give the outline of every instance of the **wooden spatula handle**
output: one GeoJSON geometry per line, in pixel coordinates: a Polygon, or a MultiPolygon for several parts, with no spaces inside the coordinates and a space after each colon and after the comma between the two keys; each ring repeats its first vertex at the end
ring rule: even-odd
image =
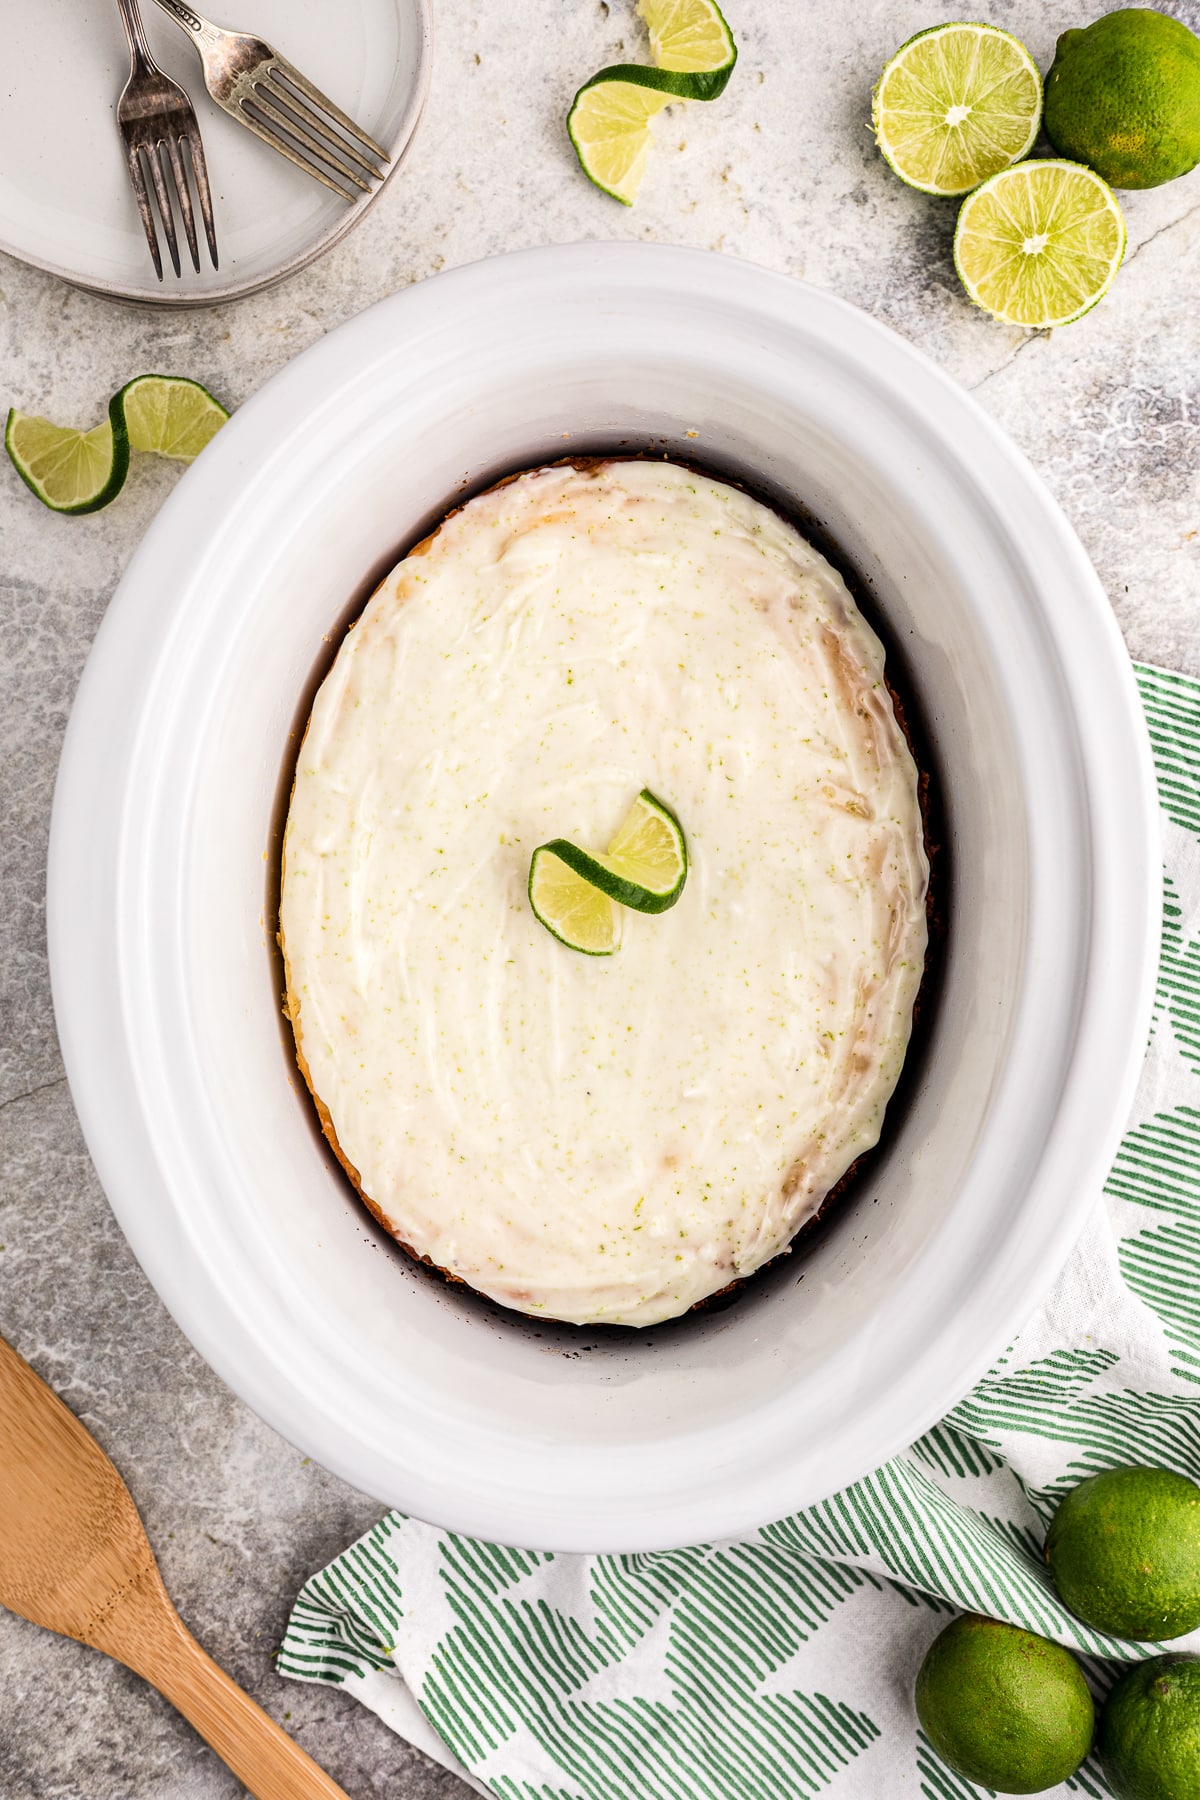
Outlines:
{"type": "Polygon", "coordinates": [[[157,1673],[153,1682],[199,1732],[257,1800],[348,1800],[343,1790],[185,1633],[189,1649],[181,1656],[178,1668],[157,1673]]]}
{"type": "Polygon", "coordinates": [[[345,1793],[202,1649],[175,1613],[152,1558],[107,1614],[93,1622],[87,1640],[141,1674],[181,1712],[257,1800],[349,1800],[345,1793]]]}
{"type": "Polygon", "coordinates": [[[173,1608],[130,1494],[110,1461],[83,1425],[12,1348],[0,1338],[0,1603],[38,1624],[88,1644],[128,1666],[155,1686],[193,1725],[258,1800],[349,1800],[345,1793],[202,1651],[173,1608]]]}

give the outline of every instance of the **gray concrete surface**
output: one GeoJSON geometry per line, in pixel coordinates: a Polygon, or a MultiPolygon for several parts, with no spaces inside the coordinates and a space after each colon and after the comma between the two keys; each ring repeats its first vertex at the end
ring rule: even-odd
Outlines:
{"type": "MultiPolygon", "coordinates": [[[[444,268],[515,247],[588,238],[656,239],[737,254],[839,293],[919,344],[1010,430],[1059,497],[1098,567],[1133,655],[1200,674],[1200,172],[1159,190],[1126,196],[1129,258],[1110,297],[1081,323],[1046,337],[998,327],[966,304],[949,256],[955,208],[907,191],[879,160],[866,124],[871,84],[889,52],[945,10],[908,0],[844,7],[831,0],[728,0],[742,60],[720,103],[665,115],[644,193],[630,212],[590,188],[578,170],[561,124],[574,87],[603,63],[645,55],[631,0],[440,0],[433,94],[417,146],[394,185],[348,241],[286,285],[233,306],[190,314],[114,308],[0,256],[0,400],[66,421],[92,421],[115,386],[144,369],[186,372],[235,406],[301,348],[378,298],[444,268]]],[[[81,1414],[129,1479],[181,1611],[207,1646],[357,1799],[444,1800],[467,1792],[343,1696],[279,1681],[269,1659],[301,1580],[374,1519],[379,1506],[305,1461],[238,1402],[189,1347],[146,1282],[110,1215],[75,1122],[55,1038],[44,947],[43,890],[48,819],[57,757],[76,681],[109,595],[176,473],[164,463],[141,466],[116,504],[94,517],[62,519],[41,510],[5,462],[0,469],[0,582],[3,586],[0,971],[0,1328],[81,1414]]],[[[103,1659],[0,1612],[0,1794],[11,1800],[220,1800],[240,1789],[164,1702],[103,1659]]],[[[976,13],[1017,31],[1046,69],[1057,31],[1093,16],[1086,5],[989,0],[976,13]]],[[[1200,28],[1200,3],[1180,0],[1170,9],[1200,28]]]]}

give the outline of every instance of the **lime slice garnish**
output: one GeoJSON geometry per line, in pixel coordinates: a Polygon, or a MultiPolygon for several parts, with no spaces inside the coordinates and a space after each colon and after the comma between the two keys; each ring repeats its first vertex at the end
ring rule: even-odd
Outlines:
{"type": "Polygon", "coordinates": [[[58,426],[44,418],[9,410],[4,444],[18,473],[35,495],[49,508],[59,513],[80,514],[94,511],[108,504],[122,488],[129,465],[129,443],[122,410],[114,397],[107,420],[87,433],[58,426]]]}
{"type": "Polygon", "coordinates": [[[638,11],[646,23],[657,68],[625,63],[602,70],[578,91],[567,119],[568,132],[584,172],[601,190],[630,206],[643,179],[652,142],[650,119],[674,100],[712,100],[724,90],[737,58],[736,46],[722,14],[712,0],[639,0],[638,11]]]}
{"type": "Polygon", "coordinates": [[[201,385],[186,378],[146,375],[134,379],[111,398],[106,421],[86,433],[56,425],[44,418],[9,410],[5,446],[21,478],[47,507],[59,512],[77,514],[95,511],[111,502],[121,490],[128,472],[131,449],[159,454],[177,460],[192,462],[230,415],[201,385]]]}
{"type": "Polygon", "coordinates": [[[117,396],[123,404],[131,449],[191,462],[229,418],[228,412],[202,385],[187,378],[143,375],[128,383],[117,396]]]}
{"type": "Polygon", "coordinates": [[[556,938],[569,947],[593,956],[610,955],[618,948],[621,936],[621,915],[619,907],[600,889],[573,871],[556,853],[554,845],[544,845],[535,850],[531,862],[528,886],[530,903],[537,918],[556,938]]]}
{"type": "Polygon", "coordinates": [[[1069,323],[1091,309],[1108,290],[1122,261],[1126,238],[1124,220],[1113,192],[1103,179],[1082,165],[1056,160],[1036,160],[1003,170],[966,199],[961,209],[954,240],[955,266],[971,299],[1002,321],[1030,328],[1045,328],[1069,323]]]}
{"type": "Polygon", "coordinates": [[[604,854],[592,854],[560,838],[547,847],[578,874],[620,904],[639,912],[656,914],[666,911],[678,901],[687,876],[687,851],[683,831],[676,816],[648,790],[642,790],[604,854]]]}
{"type": "Polygon", "coordinates": [[[1006,30],[979,23],[949,23],[929,29],[908,40],[885,67],[873,94],[872,120],[879,148],[890,166],[906,183],[925,192],[942,195],[962,195],[1027,154],[1036,139],[1042,111],[1042,84],[1038,68],[1024,46],[1006,30]]]}
{"type": "Polygon", "coordinates": [[[722,91],[737,59],[737,50],[727,22],[713,0],[638,0],[636,10],[647,26],[653,62],[662,70],[705,75],[710,78],[702,92],[695,92],[691,97],[712,98],[722,91]]]}

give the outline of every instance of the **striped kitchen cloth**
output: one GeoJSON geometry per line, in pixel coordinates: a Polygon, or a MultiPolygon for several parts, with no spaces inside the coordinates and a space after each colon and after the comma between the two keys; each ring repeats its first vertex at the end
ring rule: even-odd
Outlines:
{"type": "MultiPolygon", "coordinates": [[[[912,1449],[838,1495],[734,1541],[642,1556],[556,1556],[468,1540],[393,1513],[304,1586],[277,1659],[284,1675],[342,1686],[481,1792],[512,1800],[829,1800],[962,1800],[983,1791],[949,1773],[920,1735],[911,1700],[914,1673],[929,1642],[960,1607],[1018,1623],[1081,1651],[1099,1693],[1113,1680],[1117,1660],[1155,1652],[1102,1637],[1075,1620],[1055,1599],[1039,1551],[1056,1498],[1090,1471],[1125,1462],[1154,1462],[1200,1480],[1200,683],[1143,666],[1137,672],[1157,764],[1164,845],[1164,935],[1154,1023],[1133,1118],[1088,1229],[1041,1311],[974,1391],[912,1449]]],[[[1089,1764],[1057,1793],[1107,1795],[1103,1777],[1089,1764]]],[[[1173,1647],[1200,1648],[1200,1632],[1173,1647]]]]}

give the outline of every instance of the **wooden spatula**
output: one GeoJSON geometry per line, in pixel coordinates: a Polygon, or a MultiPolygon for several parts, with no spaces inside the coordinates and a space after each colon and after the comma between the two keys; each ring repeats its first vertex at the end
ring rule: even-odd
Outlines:
{"type": "Polygon", "coordinates": [[[170,1602],[132,1498],[112,1463],[77,1419],[5,1341],[0,1338],[0,1603],[35,1623],[103,1651],[151,1682],[192,1724],[258,1800],[348,1800],[346,1795],[207,1655],[188,1632],[170,1602]]]}

